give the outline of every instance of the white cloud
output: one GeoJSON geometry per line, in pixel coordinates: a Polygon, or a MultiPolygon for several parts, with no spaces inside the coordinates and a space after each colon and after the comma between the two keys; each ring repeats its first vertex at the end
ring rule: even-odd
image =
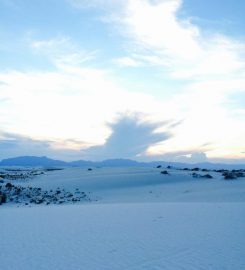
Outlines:
{"type": "Polygon", "coordinates": [[[120,23],[124,24],[129,35],[136,41],[138,45],[143,46],[147,49],[155,49],[167,54],[176,57],[186,58],[186,60],[191,59],[200,53],[200,49],[196,40],[199,38],[199,31],[197,27],[193,26],[187,21],[181,23],[176,20],[176,13],[181,5],[181,1],[177,0],[167,1],[159,1],[156,3],[149,1],[135,0],[131,0],[126,7],[126,11],[123,17],[120,18],[120,23]]]}
{"type": "Polygon", "coordinates": [[[158,63],[154,60],[153,64],[159,64],[166,68],[171,76],[175,78],[190,78],[195,79],[199,77],[223,75],[239,72],[245,68],[245,61],[243,52],[245,47],[243,43],[221,35],[217,33],[208,36],[203,34],[202,30],[193,24],[188,17],[184,20],[177,17],[183,1],[178,0],[164,0],[155,2],[147,0],[129,0],[125,6],[125,12],[121,14],[117,22],[122,26],[121,29],[130,39],[136,43],[136,46],[132,47],[132,52],[143,50],[138,56],[131,54],[136,60],[146,56],[151,64],[151,58],[159,58],[158,63]]]}
{"type": "MultiPolygon", "coordinates": [[[[108,123],[116,119],[118,115],[133,114],[138,113],[144,121],[155,122],[171,120],[168,125],[159,126],[157,131],[165,133],[170,129],[173,136],[166,141],[150,146],[146,155],[161,156],[165,153],[173,153],[181,150],[189,153],[201,151],[206,153],[208,157],[242,157],[241,149],[245,148],[244,141],[245,132],[244,125],[244,110],[235,111],[237,117],[233,117],[233,112],[223,107],[227,101],[224,95],[224,85],[219,82],[207,82],[207,85],[199,84],[193,85],[193,89],[189,89],[178,95],[166,100],[162,100],[147,94],[135,92],[121,88],[111,72],[98,69],[64,65],[53,72],[45,72],[41,71],[31,72],[9,72],[0,74],[0,81],[4,82],[0,87],[1,91],[0,98],[4,100],[0,108],[0,123],[3,130],[42,141],[49,141],[52,148],[59,149],[78,149],[104,144],[111,133],[108,123]],[[183,120],[177,125],[173,125],[173,121],[183,120]],[[218,90],[213,91],[214,87],[218,90]]],[[[234,89],[242,88],[245,84],[241,81],[234,89]]],[[[227,91],[231,88],[228,84],[227,91]]]]}
{"type": "Polygon", "coordinates": [[[42,55],[46,57],[53,62],[54,65],[58,67],[64,65],[72,65],[74,66],[83,64],[85,62],[90,61],[94,59],[97,52],[96,51],[88,52],[76,45],[73,40],[68,37],[61,36],[63,37],[58,37],[46,40],[30,40],[30,46],[35,53],[42,55]]]}
{"type": "MultiPolygon", "coordinates": [[[[56,146],[61,145],[59,141],[63,141],[71,138],[77,140],[85,142],[90,145],[103,144],[110,133],[105,121],[111,121],[120,113],[141,112],[147,114],[151,114],[157,108],[162,111],[160,103],[150,96],[144,94],[125,91],[116,84],[107,72],[99,69],[64,66],[55,72],[12,72],[0,74],[0,78],[5,84],[1,85],[1,98],[6,98],[8,102],[0,108],[0,117],[1,127],[9,132],[23,135],[42,140],[54,140],[58,141],[56,146]]],[[[70,143],[68,144],[73,147],[75,145],[70,143]]]]}
{"type": "Polygon", "coordinates": [[[142,63],[130,57],[122,57],[117,59],[116,58],[115,63],[119,64],[119,66],[124,67],[138,67],[142,66],[142,63]]]}
{"type": "Polygon", "coordinates": [[[83,143],[78,141],[72,140],[67,140],[62,142],[62,147],[54,147],[60,142],[47,140],[40,140],[34,139],[16,134],[7,133],[0,130],[0,147],[1,151],[0,156],[1,159],[17,156],[29,155],[44,156],[48,156],[52,158],[58,159],[73,160],[81,158],[81,153],[71,147],[64,147],[64,142],[66,146],[72,143],[80,144],[80,148],[83,143]]]}
{"type": "MultiPolygon", "coordinates": [[[[245,75],[244,44],[238,40],[215,33],[211,35],[203,34],[202,29],[193,24],[189,18],[179,19],[178,12],[181,8],[182,0],[160,0],[156,1],[144,0],[111,1],[107,0],[70,0],[75,7],[82,8],[95,8],[103,6],[103,11],[109,15],[102,19],[106,22],[113,22],[113,26],[120,30],[124,38],[123,45],[127,44],[127,49],[124,56],[115,60],[121,67],[138,67],[145,65],[157,68],[171,81],[188,79],[189,84],[182,89],[182,93],[164,100],[153,95],[134,92],[133,89],[124,89],[109,70],[104,70],[85,66],[86,61],[93,59],[96,53],[83,50],[68,37],[58,37],[48,40],[36,40],[31,42],[31,47],[33,51],[50,59],[56,67],[56,71],[50,72],[37,71],[33,72],[20,72],[12,71],[0,74],[0,99],[4,101],[0,108],[0,121],[1,127],[10,132],[29,136],[36,139],[52,141],[52,148],[58,148],[79,149],[94,145],[101,145],[109,138],[111,131],[107,124],[115,119],[118,114],[130,114],[139,113],[143,119],[150,121],[183,120],[180,124],[172,128],[173,136],[166,141],[150,146],[147,150],[147,155],[156,155],[173,154],[177,152],[186,153],[204,152],[209,157],[244,157],[241,149],[245,149],[244,140],[245,134],[244,123],[245,119],[244,110],[236,110],[227,107],[230,93],[245,92],[245,75]]],[[[168,127],[164,125],[157,130],[165,132],[168,127]]]]}
{"type": "Polygon", "coordinates": [[[84,155],[89,159],[94,158],[98,159],[113,158],[129,158],[134,159],[137,157],[145,157],[145,153],[148,147],[162,141],[168,140],[171,136],[171,134],[168,130],[164,132],[158,132],[157,130],[162,127],[167,125],[167,123],[159,122],[152,122],[146,121],[142,116],[134,114],[124,115],[124,114],[118,117],[114,123],[110,123],[109,126],[112,132],[110,136],[107,139],[105,144],[103,145],[92,147],[84,151],[84,155]]]}
{"type": "Polygon", "coordinates": [[[170,80],[179,80],[188,79],[189,84],[183,92],[177,96],[164,102],[166,111],[175,112],[175,117],[186,119],[176,128],[174,138],[162,144],[149,148],[149,154],[160,154],[183,149],[189,151],[200,149],[202,145],[208,142],[212,142],[212,149],[205,149],[210,157],[221,156],[240,156],[239,146],[244,148],[244,141],[241,137],[245,135],[244,127],[244,115],[239,111],[239,116],[234,117],[233,110],[227,106],[230,94],[245,92],[245,57],[244,53],[245,45],[243,41],[214,32],[209,34],[203,32],[201,28],[193,24],[190,18],[180,19],[178,13],[182,6],[182,0],[161,0],[157,1],[143,0],[127,0],[120,11],[109,10],[110,15],[107,19],[113,26],[117,25],[123,36],[127,45],[127,52],[122,59],[125,67],[130,63],[139,63],[143,65],[159,67],[170,80]],[[236,136],[239,129],[240,136],[236,136]]]}

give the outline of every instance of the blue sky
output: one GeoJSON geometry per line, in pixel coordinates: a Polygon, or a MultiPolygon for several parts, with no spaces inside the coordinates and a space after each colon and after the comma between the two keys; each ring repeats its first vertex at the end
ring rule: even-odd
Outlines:
{"type": "Polygon", "coordinates": [[[163,159],[167,160],[193,162],[202,160],[234,162],[243,162],[245,158],[245,105],[244,101],[245,89],[245,22],[243,14],[245,7],[244,1],[192,0],[55,0],[48,1],[14,0],[0,0],[0,159],[18,155],[45,155],[66,160],[79,159],[97,159],[121,157],[143,160],[163,159]]]}

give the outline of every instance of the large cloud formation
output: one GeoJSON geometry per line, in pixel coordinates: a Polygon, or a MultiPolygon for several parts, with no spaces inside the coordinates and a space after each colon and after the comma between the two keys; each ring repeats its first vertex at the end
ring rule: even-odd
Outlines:
{"type": "MultiPolygon", "coordinates": [[[[146,152],[149,147],[165,140],[169,139],[171,135],[169,131],[159,132],[156,131],[165,123],[155,123],[143,121],[137,116],[132,116],[124,115],[108,126],[111,131],[111,135],[107,138],[105,143],[101,145],[89,147],[85,142],[83,147],[80,151],[79,149],[75,150],[62,148],[57,141],[53,141],[49,140],[45,141],[32,139],[24,136],[2,132],[0,134],[0,148],[1,154],[0,159],[5,157],[25,155],[34,155],[41,156],[46,155],[55,158],[70,160],[81,159],[102,160],[108,158],[129,158],[136,159],[142,157],[144,160],[146,152]]],[[[82,145],[82,142],[74,140],[65,140],[64,142],[60,142],[61,145],[74,144],[82,145]]]]}
{"type": "Polygon", "coordinates": [[[149,147],[163,141],[168,140],[171,136],[170,131],[160,132],[156,132],[157,129],[162,126],[162,123],[154,123],[142,121],[135,116],[131,117],[127,116],[119,117],[118,122],[108,125],[112,132],[111,134],[103,145],[99,146],[92,147],[85,152],[85,154],[94,159],[111,158],[137,158],[144,157],[145,153],[149,147]]]}

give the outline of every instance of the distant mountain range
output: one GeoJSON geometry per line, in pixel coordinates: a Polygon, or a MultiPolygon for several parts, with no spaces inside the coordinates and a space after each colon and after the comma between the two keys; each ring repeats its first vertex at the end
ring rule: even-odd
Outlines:
{"type": "Polygon", "coordinates": [[[68,165],[67,162],[58,160],[51,159],[44,156],[43,157],[31,156],[19,156],[21,157],[16,157],[7,159],[3,159],[0,163],[0,166],[66,166],[68,165]]]}
{"type": "Polygon", "coordinates": [[[102,161],[89,161],[81,160],[69,162],[58,160],[51,159],[45,156],[41,157],[33,156],[23,156],[17,157],[12,158],[4,159],[0,162],[0,166],[28,166],[35,167],[33,166],[52,167],[65,167],[69,166],[82,167],[134,167],[138,166],[147,167],[155,167],[160,165],[164,167],[170,166],[178,168],[192,168],[197,167],[209,169],[240,169],[245,168],[245,164],[220,164],[205,162],[207,163],[201,163],[191,164],[172,162],[159,161],[149,162],[139,162],[134,160],[126,159],[110,159],[102,161]]]}
{"type": "Polygon", "coordinates": [[[0,166],[60,166],[73,166],[86,167],[90,166],[95,167],[101,166],[99,167],[113,167],[124,166],[126,167],[131,166],[129,167],[136,166],[147,166],[147,163],[141,163],[133,160],[125,159],[111,159],[97,162],[81,160],[69,162],[67,162],[59,160],[50,159],[50,158],[44,156],[40,157],[34,156],[19,156],[21,157],[16,157],[12,158],[4,159],[0,162],[0,166]]]}

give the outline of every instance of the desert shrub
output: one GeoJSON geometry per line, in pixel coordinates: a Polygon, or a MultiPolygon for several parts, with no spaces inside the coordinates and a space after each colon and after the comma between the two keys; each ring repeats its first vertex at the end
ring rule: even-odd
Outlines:
{"type": "Polygon", "coordinates": [[[207,175],[203,175],[202,178],[212,179],[213,177],[209,174],[205,174],[207,175]]]}
{"type": "Polygon", "coordinates": [[[232,180],[237,178],[235,174],[231,172],[227,172],[229,173],[222,174],[224,175],[224,179],[227,180],[232,180]]]}
{"type": "Polygon", "coordinates": [[[0,206],[2,203],[6,203],[7,199],[7,197],[5,193],[0,192],[0,206]]]}

